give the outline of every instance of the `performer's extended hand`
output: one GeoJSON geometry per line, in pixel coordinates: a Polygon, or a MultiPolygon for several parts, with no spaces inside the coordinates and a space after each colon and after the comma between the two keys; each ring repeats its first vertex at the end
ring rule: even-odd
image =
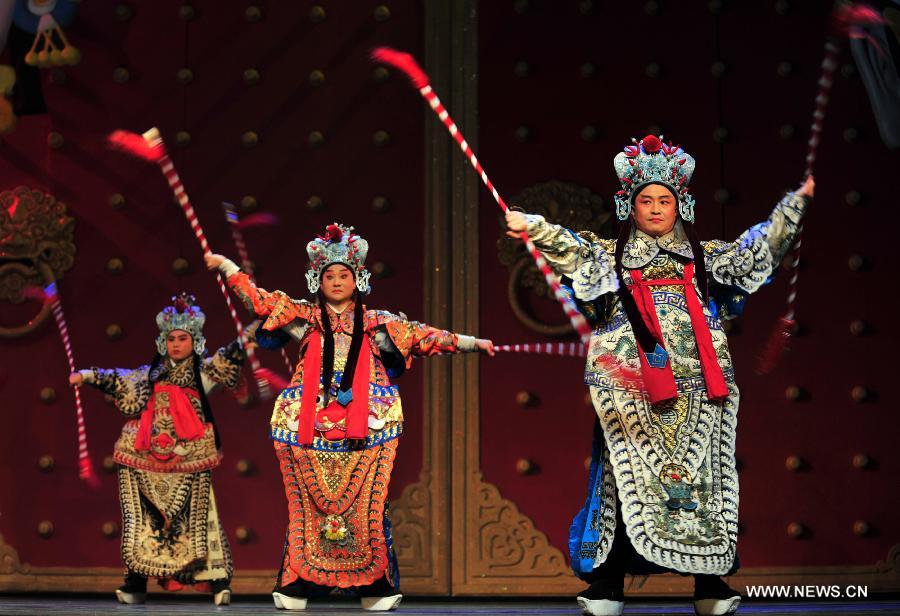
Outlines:
{"type": "Polygon", "coordinates": [[[496,352],[492,341],[487,339],[476,339],[475,342],[476,347],[479,351],[486,352],[490,356],[495,356],[496,352]]]}
{"type": "Polygon", "coordinates": [[[814,178],[811,174],[805,180],[798,190],[795,192],[799,196],[806,197],[807,199],[811,199],[814,197],[815,183],[814,178]]]}
{"type": "Polygon", "coordinates": [[[205,255],[204,259],[209,270],[214,270],[218,268],[227,258],[223,256],[218,254],[214,254],[210,253],[212,254],[205,255]]]}
{"type": "Polygon", "coordinates": [[[83,375],[77,372],[72,372],[69,377],[69,382],[70,386],[75,387],[81,387],[84,383],[84,379],[83,375]]]}
{"type": "Polygon", "coordinates": [[[520,234],[526,231],[528,223],[526,216],[523,212],[510,210],[506,214],[507,231],[506,235],[512,238],[519,238],[520,234]]]}

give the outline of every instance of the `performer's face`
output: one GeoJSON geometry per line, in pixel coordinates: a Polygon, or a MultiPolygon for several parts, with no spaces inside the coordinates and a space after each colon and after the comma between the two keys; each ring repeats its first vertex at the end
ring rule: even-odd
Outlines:
{"type": "Polygon", "coordinates": [[[638,228],[649,235],[657,237],[667,234],[673,229],[676,218],[676,199],[668,189],[658,184],[651,184],[643,189],[636,198],[634,204],[633,219],[638,228]]]}
{"type": "Polygon", "coordinates": [[[326,299],[331,302],[341,302],[351,299],[355,285],[353,274],[351,270],[345,266],[339,264],[335,264],[327,267],[322,276],[321,287],[326,299]]]}
{"type": "Polygon", "coordinates": [[[174,360],[179,360],[187,358],[193,352],[193,341],[192,337],[188,332],[181,330],[173,330],[166,338],[167,355],[174,360]]]}

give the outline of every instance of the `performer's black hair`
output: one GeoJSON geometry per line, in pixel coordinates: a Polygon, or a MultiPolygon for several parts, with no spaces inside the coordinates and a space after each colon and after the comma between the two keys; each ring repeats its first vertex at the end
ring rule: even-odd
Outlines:
{"type": "MultiPolygon", "coordinates": [[[[201,366],[203,359],[196,351],[192,351],[193,361],[193,370],[196,387],[199,395],[202,410],[205,418],[213,426],[216,448],[219,449],[221,445],[220,437],[216,422],[203,386],[201,371],[201,366]]],[[[148,383],[152,393],[154,385],[169,368],[163,363],[165,356],[157,352],[154,357],[150,365],[148,376],[148,383]]]]}
{"type": "Polygon", "coordinates": [[[345,391],[351,390],[358,359],[365,336],[363,320],[363,307],[359,292],[355,290],[354,295],[354,330],[352,336],[344,373],[340,390],[345,391]]]}
{"type": "Polygon", "coordinates": [[[703,303],[706,304],[709,300],[708,277],[705,265],[705,254],[694,229],[693,223],[681,219],[681,223],[692,249],[694,260],[695,275],[703,303]]]}
{"type": "Polygon", "coordinates": [[[200,398],[201,404],[204,414],[208,420],[213,426],[216,447],[218,450],[221,446],[220,437],[216,422],[206,395],[202,380],[201,371],[201,367],[203,359],[198,353],[194,352],[194,376],[200,398]]]}
{"type": "Polygon", "coordinates": [[[646,353],[653,352],[658,341],[646,324],[641,316],[636,303],[631,293],[625,284],[622,272],[622,258],[625,246],[630,238],[632,226],[631,219],[621,222],[615,249],[615,270],[619,285],[617,293],[628,320],[631,325],[635,338],[639,345],[646,353]]]}
{"type": "MultiPolygon", "coordinates": [[[[324,406],[328,406],[328,399],[333,377],[334,367],[334,341],[331,326],[330,318],[327,312],[327,304],[323,292],[320,287],[317,293],[317,298],[320,311],[320,319],[323,331],[323,359],[322,374],[324,397],[324,406]]],[[[306,352],[316,352],[311,350],[307,346],[306,352]]],[[[315,387],[315,383],[305,385],[315,387]]],[[[305,379],[310,377],[304,374],[305,379]]]]}
{"type": "MultiPolygon", "coordinates": [[[[619,285],[617,293],[624,310],[638,343],[645,352],[653,352],[658,341],[641,317],[636,303],[631,293],[625,285],[622,273],[622,258],[625,247],[631,236],[633,221],[629,219],[621,223],[615,249],[615,270],[619,285]]],[[[708,303],[708,281],[703,250],[692,224],[680,218],[681,223],[692,249],[694,257],[695,274],[703,303],[708,303]]]]}
{"type": "MultiPolygon", "coordinates": [[[[340,387],[340,391],[348,391],[352,389],[352,385],[359,354],[364,338],[363,307],[359,291],[355,288],[352,299],[354,303],[354,325],[350,346],[340,387]]],[[[327,302],[321,287],[317,293],[318,302],[321,313],[321,319],[324,337],[323,342],[323,364],[322,372],[324,392],[324,406],[328,405],[328,399],[334,372],[334,339],[330,321],[327,311],[327,302]]]]}

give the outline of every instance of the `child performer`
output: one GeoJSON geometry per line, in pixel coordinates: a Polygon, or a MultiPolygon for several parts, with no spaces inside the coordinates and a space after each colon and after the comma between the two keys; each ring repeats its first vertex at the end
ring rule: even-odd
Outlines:
{"type": "Polygon", "coordinates": [[[233,569],[231,552],[217,512],[210,471],[220,463],[219,439],[207,394],[217,387],[234,388],[238,383],[245,354],[240,340],[234,341],[208,358],[203,358],[206,343],[202,330],[206,318],[191,296],[182,293],[155,318],[160,332],[156,340],[156,354],[151,363],[133,370],[92,368],[70,374],[69,383],[76,387],[89,383],[112,397],[119,410],[128,418],[115,445],[113,460],[118,464],[119,498],[122,511],[122,556],[127,569],[125,584],[115,591],[120,603],[142,603],[146,600],[147,577],[154,576],[166,590],[179,590],[184,584],[211,591],[216,605],[229,605],[231,596],[229,585],[233,569]]]}

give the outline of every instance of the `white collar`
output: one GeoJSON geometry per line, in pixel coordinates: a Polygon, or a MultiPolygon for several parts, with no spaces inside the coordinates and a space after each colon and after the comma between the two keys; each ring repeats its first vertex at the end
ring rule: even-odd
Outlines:
{"type": "Polygon", "coordinates": [[[629,269],[636,269],[646,265],[659,254],[660,250],[691,259],[695,256],[679,219],[671,231],[659,237],[654,237],[642,231],[632,224],[631,237],[626,244],[623,252],[622,265],[629,269]]]}

